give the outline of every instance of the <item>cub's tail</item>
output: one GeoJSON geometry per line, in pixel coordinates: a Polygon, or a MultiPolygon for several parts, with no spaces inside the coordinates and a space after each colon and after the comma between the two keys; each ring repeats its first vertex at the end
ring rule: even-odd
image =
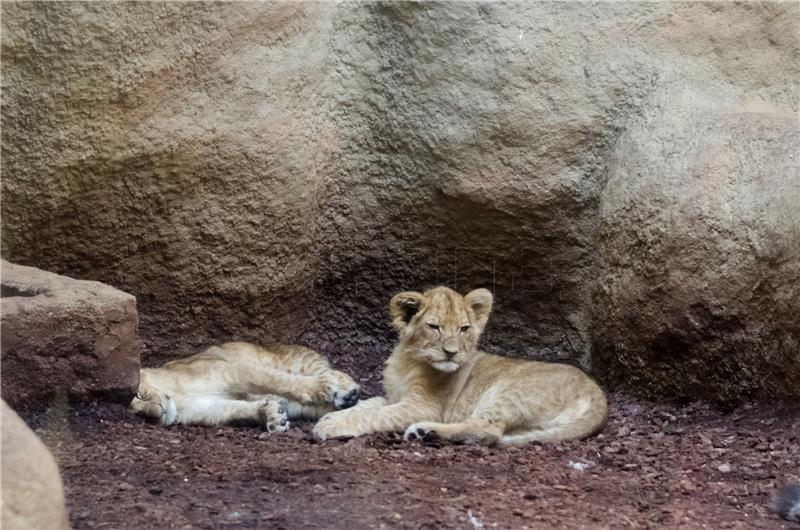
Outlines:
{"type": "Polygon", "coordinates": [[[778,515],[787,520],[800,523],[800,483],[786,485],[775,494],[773,505],[773,509],[778,515]]]}

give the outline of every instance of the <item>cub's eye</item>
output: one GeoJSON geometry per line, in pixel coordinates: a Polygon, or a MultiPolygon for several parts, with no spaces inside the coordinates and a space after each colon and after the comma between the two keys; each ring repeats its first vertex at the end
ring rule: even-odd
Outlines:
{"type": "Polygon", "coordinates": [[[470,326],[469,325],[465,325],[460,328],[460,331],[463,333],[467,332],[470,328],[470,326]]]}
{"type": "Polygon", "coordinates": [[[432,324],[428,324],[429,328],[439,331],[440,327],[439,325],[432,324]]]}

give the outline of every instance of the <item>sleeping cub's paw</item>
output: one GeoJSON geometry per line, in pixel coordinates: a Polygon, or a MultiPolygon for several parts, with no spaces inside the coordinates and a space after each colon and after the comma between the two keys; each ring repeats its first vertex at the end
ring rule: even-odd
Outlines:
{"type": "Polygon", "coordinates": [[[270,433],[284,433],[289,429],[288,412],[288,404],[286,400],[277,400],[267,399],[259,407],[258,411],[259,417],[259,423],[270,433]]]}
{"type": "Polygon", "coordinates": [[[360,386],[351,378],[342,372],[332,371],[321,376],[322,390],[321,401],[324,403],[332,404],[336,410],[346,409],[353,406],[358,402],[360,394],[360,386]]]}
{"type": "Polygon", "coordinates": [[[436,431],[437,424],[428,422],[421,422],[409,426],[404,433],[404,440],[409,441],[419,440],[427,442],[440,439],[439,435],[436,431]]]}

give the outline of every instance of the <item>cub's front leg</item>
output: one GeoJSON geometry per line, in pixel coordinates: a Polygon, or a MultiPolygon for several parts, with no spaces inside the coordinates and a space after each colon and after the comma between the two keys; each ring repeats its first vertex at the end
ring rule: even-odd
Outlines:
{"type": "Polygon", "coordinates": [[[329,413],[322,417],[314,429],[314,435],[323,440],[330,438],[351,437],[378,432],[391,432],[402,431],[415,422],[435,419],[436,415],[430,408],[422,404],[409,401],[404,401],[386,406],[385,398],[373,398],[360,402],[352,408],[329,413]]]}

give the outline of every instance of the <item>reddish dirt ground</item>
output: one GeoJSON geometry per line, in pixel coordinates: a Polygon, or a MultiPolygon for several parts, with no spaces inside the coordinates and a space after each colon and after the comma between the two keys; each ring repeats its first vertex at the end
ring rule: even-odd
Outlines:
{"type": "Polygon", "coordinates": [[[295,426],[285,435],[269,436],[256,428],[157,427],[127,414],[122,406],[107,404],[70,408],[63,406],[27,418],[54,453],[62,470],[73,528],[250,528],[305,529],[417,528],[580,529],[651,528],[766,529],[797,528],[769,513],[770,497],[777,486],[800,478],[800,404],[748,405],[726,414],[705,405],[659,406],[611,395],[611,417],[602,435],[584,441],[506,449],[404,442],[395,433],[321,443],[310,436],[310,425],[295,426]],[[570,468],[569,462],[588,464],[585,470],[570,468]]]}

